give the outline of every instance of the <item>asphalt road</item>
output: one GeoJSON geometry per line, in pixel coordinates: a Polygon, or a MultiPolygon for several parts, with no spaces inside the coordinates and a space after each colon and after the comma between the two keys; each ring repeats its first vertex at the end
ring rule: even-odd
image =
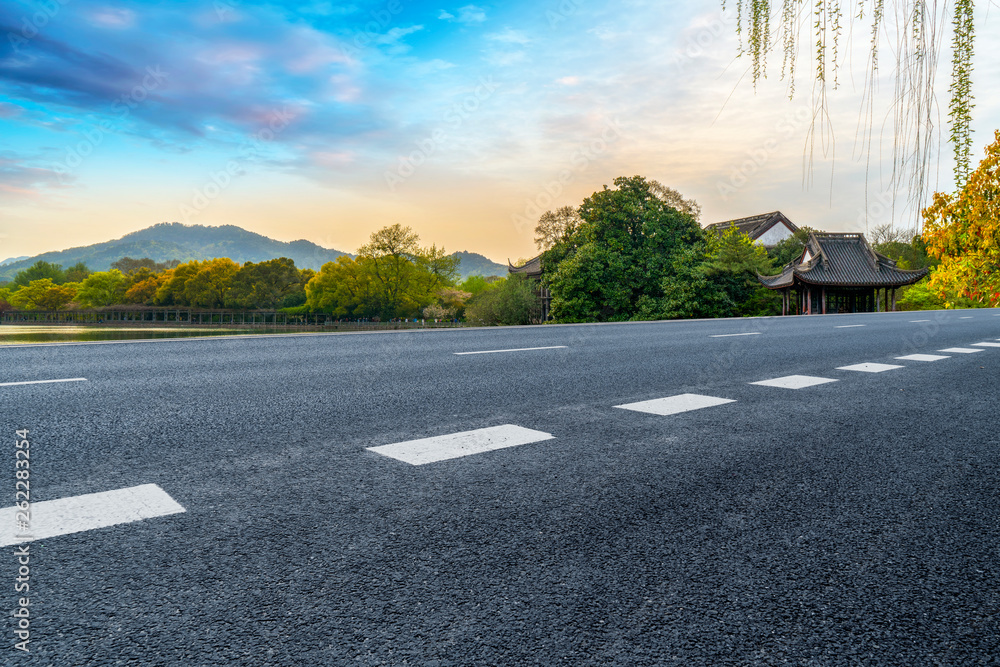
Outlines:
{"type": "MultiPolygon", "coordinates": [[[[0,348],[0,383],[79,378],[87,381],[0,386],[1,469],[14,498],[15,429],[30,429],[33,503],[156,483],[187,512],[31,541],[31,653],[14,650],[14,618],[4,628],[0,664],[103,665],[1000,665],[1000,416],[1000,347],[924,363],[895,357],[1000,339],[1000,309],[701,321],[242,338],[0,348]],[[549,440],[413,466],[367,448],[507,424],[552,434],[549,440]],[[613,407],[682,394],[706,395],[734,402],[666,416],[613,407]],[[798,390],[749,383],[797,374],[837,380],[798,390]],[[866,362],[904,366],[877,374],[837,369],[866,362]],[[551,346],[555,349],[459,355],[464,352],[551,346]]],[[[18,605],[15,547],[3,547],[0,562],[0,605],[12,610],[18,605]]]]}

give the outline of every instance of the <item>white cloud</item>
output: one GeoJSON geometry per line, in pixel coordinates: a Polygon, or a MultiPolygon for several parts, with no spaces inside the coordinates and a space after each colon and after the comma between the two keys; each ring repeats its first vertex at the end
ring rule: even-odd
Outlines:
{"type": "Polygon", "coordinates": [[[502,32],[487,35],[487,39],[503,43],[516,44],[522,45],[527,44],[531,41],[526,34],[521,31],[505,28],[502,32]]]}
{"type": "Polygon", "coordinates": [[[450,20],[455,18],[455,16],[445,10],[440,10],[438,17],[438,19],[445,20],[450,20]]]}

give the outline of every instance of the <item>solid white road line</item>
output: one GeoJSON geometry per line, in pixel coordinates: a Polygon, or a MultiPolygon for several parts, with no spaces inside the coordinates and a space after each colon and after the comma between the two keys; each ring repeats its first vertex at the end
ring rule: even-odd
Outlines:
{"type": "Polygon", "coordinates": [[[368,448],[368,450],[414,465],[420,465],[511,447],[538,442],[555,438],[551,434],[510,424],[480,429],[368,448]]]}
{"type": "Polygon", "coordinates": [[[950,358],[949,356],[924,354],[913,354],[909,355],[897,357],[895,359],[903,360],[907,360],[927,362],[931,362],[950,358]]]}
{"type": "Polygon", "coordinates": [[[838,381],[835,379],[811,376],[797,375],[791,375],[763,381],[748,383],[754,385],[768,386],[792,389],[800,389],[816,385],[838,381]]]}
{"type": "Polygon", "coordinates": [[[563,345],[558,346],[538,347],[527,348],[505,349],[481,351],[465,352],[456,352],[455,355],[462,355],[483,354],[507,352],[529,351],[538,350],[559,349],[568,347],[563,345]]]}
{"type": "Polygon", "coordinates": [[[963,317],[958,318],[960,319],[973,319],[973,317],[971,316],[965,316],[963,317]]]}
{"type": "Polygon", "coordinates": [[[727,334],[711,335],[708,337],[725,337],[740,336],[757,335],[761,335],[761,332],[751,332],[747,333],[741,333],[727,334]]]}
{"type": "Polygon", "coordinates": [[[971,344],[974,346],[979,347],[1000,347],[1000,343],[996,342],[982,342],[978,343],[971,344]]]}
{"type": "Polygon", "coordinates": [[[939,352],[954,353],[961,353],[966,354],[985,351],[982,349],[958,347],[953,347],[949,348],[938,350],[939,352]]]}
{"type": "Polygon", "coordinates": [[[734,399],[728,399],[696,394],[683,394],[674,396],[620,405],[613,407],[665,416],[734,402],[734,399]]]}
{"type": "Polygon", "coordinates": [[[16,507],[0,508],[0,547],[69,534],[157,517],[186,512],[186,510],[155,484],[146,484],[129,488],[32,503],[30,507],[30,534],[22,536],[16,526],[20,509],[16,507]]]}
{"type": "Polygon", "coordinates": [[[843,370],[873,373],[877,373],[905,367],[901,365],[895,365],[867,362],[843,367],[838,367],[838,370],[843,370]]]}
{"type": "Polygon", "coordinates": [[[55,383],[74,382],[87,381],[87,378],[69,378],[67,379],[55,379],[47,380],[25,381],[0,383],[0,386],[12,386],[25,385],[40,384],[55,383]]]}
{"type": "Polygon", "coordinates": [[[862,324],[857,324],[855,325],[843,325],[833,327],[835,328],[848,328],[863,327],[867,325],[862,324]]]}

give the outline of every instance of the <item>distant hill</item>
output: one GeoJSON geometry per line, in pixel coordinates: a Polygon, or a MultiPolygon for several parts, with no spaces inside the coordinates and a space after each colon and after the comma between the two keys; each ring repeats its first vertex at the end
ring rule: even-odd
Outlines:
{"type": "MultiPolygon", "coordinates": [[[[158,224],[126,235],[122,238],[92,245],[45,253],[31,257],[16,257],[0,262],[0,282],[12,280],[16,274],[41,260],[67,268],[79,262],[84,262],[91,271],[106,271],[112,263],[124,257],[138,259],[148,257],[159,263],[175,259],[182,262],[227,257],[240,264],[247,261],[259,262],[281,257],[292,258],[297,267],[319,270],[322,265],[343,255],[354,256],[350,253],[324,248],[305,239],[284,243],[230,224],[217,227],[175,223],[158,224]]],[[[503,276],[507,274],[507,266],[492,261],[478,253],[462,251],[453,254],[460,258],[459,272],[462,280],[473,275],[489,276],[494,275],[503,276]]]]}
{"type": "Polygon", "coordinates": [[[327,249],[306,240],[282,242],[230,225],[214,227],[199,225],[185,225],[177,222],[159,224],[126,235],[120,239],[61,251],[44,253],[33,257],[21,259],[0,266],[0,282],[12,279],[16,273],[40,260],[68,267],[83,261],[91,271],[106,271],[112,263],[126,256],[138,259],[148,257],[158,262],[176,259],[183,262],[221,257],[227,257],[241,264],[247,261],[258,262],[281,257],[292,258],[298,268],[318,269],[324,264],[348,253],[333,249],[327,249]]]}
{"type": "Polygon", "coordinates": [[[491,276],[506,276],[509,268],[505,265],[494,262],[481,254],[465,251],[460,251],[452,254],[460,258],[459,272],[462,280],[474,275],[486,277],[491,276]]]}

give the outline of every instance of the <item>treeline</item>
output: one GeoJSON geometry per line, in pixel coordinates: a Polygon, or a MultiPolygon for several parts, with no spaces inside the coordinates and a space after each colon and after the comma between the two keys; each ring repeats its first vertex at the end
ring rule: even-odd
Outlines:
{"type": "MultiPolygon", "coordinates": [[[[800,258],[812,229],[807,226],[768,250],[732,226],[721,233],[703,229],[697,221],[701,207],[674,190],[655,181],[636,176],[615,179],[613,188],[606,187],[585,199],[579,207],[565,207],[542,215],[536,228],[536,242],[542,252],[543,283],[551,292],[551,315],[556,321],[579,322],[756,316],[781,314],[781,294],[762,286],[757,276],[778,274],[786,264],[800,258]]],[[[923,268],[936,264],[920,236],[908,240],[887,227],[878,230],[873,249],[897,260],[900,268],[923,268]]],[[[903,290],[900,306],[910,309],[944,307],[944,302],[929,292],[925,282],[903,290]]]]}
{"type": "Polygon", "coordinates": [[[577,322],[767,315],[780,314],[780,296],[760,284],[756,275],[771,275],[801,253],[808,228],[768,251],[734,227],[721,234],[703,229],[696,219],[700,211],[696,202],[657,182],[637,176],[614,179],[614,188],[607,187],[585,199],[578,208],[566,207],[543,215],[535,232],[542,253],[543,280],[551,293],[551,314],[556,321],[577,322]]]}
{"type": "Polygon", "coordinates": [[[523,324],[538,318],[537,297],[524,279],[470,277],[460,285],[457,281],[460,259],[435,246],[422,247],[412,229],[396,224],[372,233],[369,243],[360,248],[356,259],[345,256],[324,265],[319,272],[297,268],[289,257],[240,265],[228,258],[157,263],[150,259],[122,258],[107,271],[91,272],[83,263],[67,268],[41,261],[16,275],[12,282],[0,287],[0,310],[54,310],[128,305],[173,306],[213,309],[276,310],[291,313],[328,313],[338,318],[381,320],[420,318],[441,320],[469,318],[483,324],[523,324]]]}

